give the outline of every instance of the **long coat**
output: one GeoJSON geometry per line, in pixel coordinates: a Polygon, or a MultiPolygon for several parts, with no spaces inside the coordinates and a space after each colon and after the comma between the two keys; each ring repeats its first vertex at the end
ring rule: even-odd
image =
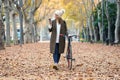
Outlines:
{"type": "MultiPolygon", "coordinates": [[[[50,42],[50,53],[54,53],[55,49],[56,42],[57,28],[56,20],[53,20],[52,23],[52,28],[48,30],[51,32],[52,32],[50,42]]],[[[60,36],[59,41],[59,51],[60,55],[62,53],[64,53],[65,45],[65,37],[60,36]]],[[[67,35],[67,29],[66,22],[65,21],[61,19],[60,25],[61,24],[60,34],[67,35]]]]}

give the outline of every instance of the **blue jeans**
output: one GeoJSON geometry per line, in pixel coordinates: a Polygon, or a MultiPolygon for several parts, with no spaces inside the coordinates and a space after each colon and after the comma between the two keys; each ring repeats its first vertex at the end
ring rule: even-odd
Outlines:
{"type": "Polygon", "coordinates": [[[60,58],[61,54],[59,52],[59,43],[56,43],[55,47],[55,51],[53,55],[54,63],[57,63],[58,65],[60,58]]]}

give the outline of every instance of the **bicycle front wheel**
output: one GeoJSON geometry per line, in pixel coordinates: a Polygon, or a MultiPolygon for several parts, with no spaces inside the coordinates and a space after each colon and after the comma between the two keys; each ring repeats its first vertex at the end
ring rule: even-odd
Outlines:
{"type": "Polygon", "coordinates": [[[72,67],[72,48],[70,46],[68,52],[67,57],[68,67],[71,71],[72,67]]]}

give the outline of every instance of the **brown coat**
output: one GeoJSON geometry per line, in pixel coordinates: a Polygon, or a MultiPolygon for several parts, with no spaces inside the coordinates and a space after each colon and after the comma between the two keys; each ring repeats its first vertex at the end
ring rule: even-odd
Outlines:
{"type": "MultiPolygon", "coordinates": [[[[54,53],[55,49],[56,39],[57,32],[56,31],[57,27],[56,26],[56,20],[52,21],[52,28],[48,30],[51,32],[52,32],[50,42],[50,53],[54,53]]],[[[59,42],[59,53],[64,53],[65,45],[65,37],[61,37],[60,35],[59,42]]],[[[61,25],[61,27],[60,34],[67,35],[67,29],[66,22],[65,21],[61,19],[60,23],[61,25]]]]}

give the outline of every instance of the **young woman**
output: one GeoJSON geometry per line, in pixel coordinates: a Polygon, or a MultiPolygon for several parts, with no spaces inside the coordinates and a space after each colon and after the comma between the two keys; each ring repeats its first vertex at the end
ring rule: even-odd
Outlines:
{"type": "Polygon", "coordinates": [[[67,28],[66,23],[61,17],[63,13],[64,12],[62,12],[58,10],[56,11],[55,12],[55,20],[51,21],[50,23],[49,30],[52,34],[51,33],[50,46],[50,53],[54,54],[53,55],[54,64],[53,69],[58,70],[57,64],[58,65],[60,59],[61,53],[64,53],[65,45],[65,37],[60,36],[60,34],[65,35],[67,35],[67,28]]]}

